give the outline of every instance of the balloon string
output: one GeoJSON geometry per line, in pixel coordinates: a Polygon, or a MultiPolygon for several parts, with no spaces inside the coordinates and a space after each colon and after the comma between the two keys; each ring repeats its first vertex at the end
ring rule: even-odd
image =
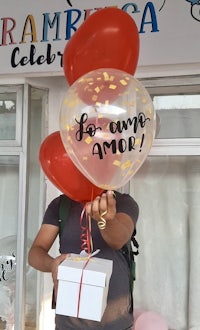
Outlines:
{"type": "Polygon", "coordinates": [[[93,244],[91,232],[91,217],[86,215],[85,212],[85,207],[84,207],[81,213],[80,221],[81,231],[81,238],[80,236],[81,244],[81,250],[83,250],[89,254],[91,254],[93,251],[93,244]],[[85,218],[85,223],[84,224],[84,220],[85,218]],[[85,213],[85,217],[84,216],[85,213]]]}
{"type": "Polygon", "coordinates": [[[91,216],[88,216],[88,236],[90,243],[90,253],[94,252],[93,251],[93,243],[91,229],[91,216]]]}

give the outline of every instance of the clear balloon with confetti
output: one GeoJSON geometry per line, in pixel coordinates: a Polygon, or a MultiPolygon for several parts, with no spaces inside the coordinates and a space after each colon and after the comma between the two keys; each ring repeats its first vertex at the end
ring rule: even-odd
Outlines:
{"type": "Polygon", "coordinates": [[[60,113],[60,128],[61,138],[65,148],[69,156],[75,165],[93,184],[106,190],[116,189],[125,185],[141,166],[146,158],[151,148],[155,134],[156,124],[156,116],[151,98],[145,87],[136,79],[131,75],[120,70],[108,68],[110,69],[100,69],[89,72],[77,80],[67,91],[63,101],[60,113]]]}

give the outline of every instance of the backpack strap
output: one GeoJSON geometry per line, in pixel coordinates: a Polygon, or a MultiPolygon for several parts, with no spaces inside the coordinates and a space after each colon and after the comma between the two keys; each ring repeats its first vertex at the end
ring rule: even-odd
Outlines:
{"type": "Polygon", "coordinates": [[[131,300],[130,313],[134,312],[133,311],[133,294],[134,282],[136,279],[136,269],[135,256],[139,254],[139,245],[135,237],[136,233],[136,229],[134,229],[134,231],[131,237],[131,241],[124,245],[121,249],[121,251],[125,258],[128,264],[130,271],[130,286],[131,300]]]}

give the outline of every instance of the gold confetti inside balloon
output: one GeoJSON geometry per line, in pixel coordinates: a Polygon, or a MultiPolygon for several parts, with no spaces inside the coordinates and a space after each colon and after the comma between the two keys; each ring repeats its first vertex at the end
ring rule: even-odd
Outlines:
{"type": "Polygon", "coordinates": [[[95,185],[104,189],[116,189],[125,185],[141,166],[148,155],[151,148],[155,133],[156,123],[156,115],[154,110],[152,101],[145,87],[136,79],[132,76],[122,71],[115,69],[99,69],[90,72],[78,79],[68,90],[63,101],[60,113],[60,127],[61,139],[68,154],[76,167],[81,171],[83,175],[95,185]]]}

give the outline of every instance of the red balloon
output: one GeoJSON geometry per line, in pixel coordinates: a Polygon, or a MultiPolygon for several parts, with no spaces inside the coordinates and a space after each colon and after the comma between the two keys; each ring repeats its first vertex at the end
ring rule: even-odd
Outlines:
{"type": "Polygon", "coordinates": [[[79,202],[85,202],[93,200],[96,196],[100,195],[103,191],[101,188],[97,187],[86,178],[76,167],[70,159],[67,154],[62,143],[59,130],[51,134],[45,139],[41,145],[39,153],[39,158],[41,166],[44,172],[51,182],[61,191],[66,195],[72,199],[79,202]]]}
{"type": "Polygon", "coordinates": [[[110,7],[99,10],[87,18],[85,22],[81,25],[72,37],[68,42],[64,50],[63,59],[63,67],[65,76],[69,84],[70,85],[80,77],[89,72],[101,68],[115,68],[126,72],[133,75],[137,66],[139,54],[139,35],[137,27],[133,19],[127,13],[120,9],[110,7]]]}

